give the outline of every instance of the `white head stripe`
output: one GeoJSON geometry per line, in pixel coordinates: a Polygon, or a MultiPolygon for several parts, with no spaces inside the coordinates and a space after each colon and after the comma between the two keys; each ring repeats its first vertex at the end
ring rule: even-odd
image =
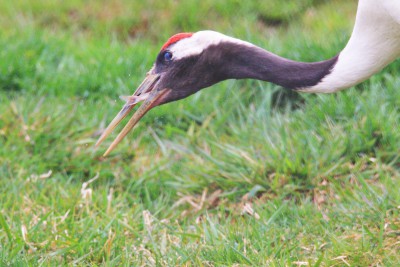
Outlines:
{"type": "Polygon", "coordinates": [[[216,45],[222,42],[227,42],[236,43],[242,45],[250,46],[255,47],[252,44],[238,39],[227,36],[217,32],[211,31],[201,31],[194,33],[191,37],[183,39],[172,45],[168,48],[173,54],[173,59],[182,59],[182,58],[200,54],[207,48],[212,45],[216,45]]]}

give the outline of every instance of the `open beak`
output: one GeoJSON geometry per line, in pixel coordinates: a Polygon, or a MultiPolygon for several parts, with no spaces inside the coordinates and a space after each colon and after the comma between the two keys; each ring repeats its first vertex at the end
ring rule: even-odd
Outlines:
{"type": "Polygon", "coordinates": [[[122,98],[127,101],[121,110],[108,126],[97,141],[95,146],[98,147],[123,119],[127,116],[137,103],[144,101],[142,105],[139,108],[133,115],[129,121],[112,143],[104,154],[103,156],[107,156],[128,133],[147,112],[154,107],[158,105],[163,97],[170,92],[170,89],[166,89],[158,88],[157,85],[160,78],[160,74],[153,74],[152,70],[147,74],[145,79],[132,96],[124,97],[122,98]]]}

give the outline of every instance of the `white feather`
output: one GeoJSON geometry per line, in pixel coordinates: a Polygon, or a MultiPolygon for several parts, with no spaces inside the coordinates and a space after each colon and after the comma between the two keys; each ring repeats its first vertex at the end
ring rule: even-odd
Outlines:
{"type": "Polygon", "coordinates": [[[351,87],[365,80],[382,69],[390,63],[400,56],[400,0],[360,0],[359,2],[355,24],[352,35],[347,45],[340,54],[338,60],[331,73],[324,78],[320,83],[315,86],[301,89],[301,91],[310,92],[330,93],[351,87]]]}

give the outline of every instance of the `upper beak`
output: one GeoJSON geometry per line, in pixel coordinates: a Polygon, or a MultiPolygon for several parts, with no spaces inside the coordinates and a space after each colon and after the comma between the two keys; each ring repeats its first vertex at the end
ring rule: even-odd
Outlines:
{"type": "Polygon", "coordinates": [[[142,105],[139,108],[133,115],[129,121],[112,143],[104,154],[103,156],[107,156],[128,133],[136,124],[149,110],[158,105],[163,97],[170,92],[170,89],[158,88],[157,85],[160,78],[160,74],[153,74],[151,70],[146,76],[145,80],[141,84],[137,89],[133,95],[126,98],[127,102],[126,103],[121,110],[108,126],[102,134],[96,143],[96,147],[100,145],[105,139],[115,128],[129,113],[139,101],[144,101],[142,105]]]}

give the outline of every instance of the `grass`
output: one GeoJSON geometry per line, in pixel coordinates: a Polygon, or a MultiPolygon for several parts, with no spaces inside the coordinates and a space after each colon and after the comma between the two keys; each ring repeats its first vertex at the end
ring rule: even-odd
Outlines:
{"type": "Polygon", "coordinates": [[[111,138],[97,151],[93,146],[101,131],[122,106],[117,96],[129,94],[145,75],[164,40],[176,32],[210,28],[250,41],[286,57],[299,60],[320,60],[334,55],[344,46],[352,28],[356,3],[351,1],[268,1],[272,9],[257,6],[263,1],[201,2],[152,1],[150,6],[138,1],[89,2],[85,1],[17,1],[0,1],[0,204],[0,261],[2,265],[19,266],[87,265],[128,266],[397,266],[400,260],[400,150],[400,96],[399,61],[361,85],[333,95],[304,95],[281,98],[281,89],[274,85],[255,81],[226,81],[184,100],[159,107],[151,111],[108,158],[101,157],[111,138]]]}

